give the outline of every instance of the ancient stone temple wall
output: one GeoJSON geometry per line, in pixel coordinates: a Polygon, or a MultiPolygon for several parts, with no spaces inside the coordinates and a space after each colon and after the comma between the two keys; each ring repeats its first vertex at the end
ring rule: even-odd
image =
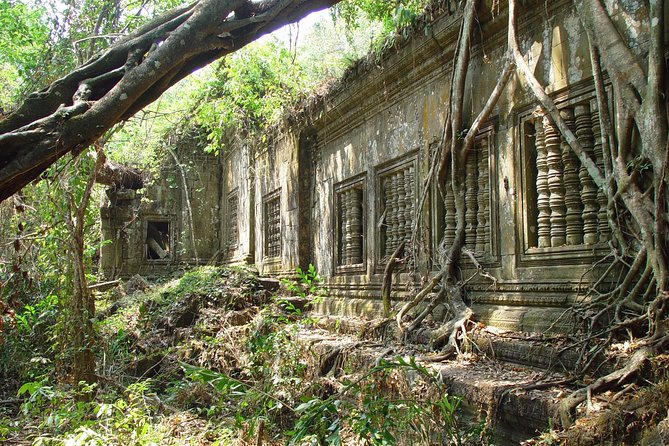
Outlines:
{"type": "Polygon", "coordinates": [[[308,245],[308,219],[305,223],[301,206],[307,206],[302,201],[305,197],[300,190],[304,181],[311,181],[303,171],[308,167],[300,162],[300,129],[286,129],[280,136],[270,140],[264,145],[256,148],[254,160],[254,200],[255,206],[253,224],[255,242],[254,247],[254,260],[261,273],[268,274],[288,275],[293,273],[297,267],[308,263],[302,248],[302,244],[308,245]]]}
{"type": "Polygon", "coordinates": [[[220,259],[223,263],[232,264],[254,263],[255,240],[254,236],[255,196],[253,149],[247,145],[239,143],[235,146],[235,150],[227,151],[222,156],[222,181],[220,231],[222,237],[220,241],[221,249],[220,259]]]}
{"type": "Polygon", "coordinates": [[[138,273],[148,276],[165,275],[185,266],[206,262],[219,256],[221,172],[219,159],[204,152],[193,138],[183,138],[172,148],[172,154],[165,152],[163,162],[153,174],[148,186],[138,191],[130,190],[107,190],[107,199],[101,208],[101,217],[103,238],[112,242],[102,247],[101,264],[102,273],[108,278],[128,277],[138,273]]]}
{"type": "MultiPolygon", "coordinates": [[[[440,251],[454,242],[456,224],[455,199],[449,180],[426,182],[434,149],[439,144],[449,91],[449,68],[459,22],[446,14],[431,26],[429,35],[418,37],[369,72],[348,83],[345,89],[326,102],[315,125],[318,144],[315,173],[314,260],[318,270],[325,275],[334,295],[341,297],[340,303],[329,302],[329,310],[341,311],[352,296],[360,299],[358,307],[377,313],[379,305],[368,305],[378,297],[385,262],[403,240],[415,257],[397,276],[396,299],[416,288],[433,270],[440,251]]],[[[477,277],[468,287],[468,296],[479,320],[506,328],[535,331],[567,329],[569,320],[557,320],[597,274],[589,268],[606,253],[609,232],[602,195],[528,91],[525,81],[516,76],[511,81],[489,121],[482,126],[464,170],[465,246],[496,282],[477,277]]],[[[541,15],[529,7],[519,20],[521,45],[536,75],[549,92],[588,153],[601,164],[601,145],[588,50],[584,32],[570,2],[556,1],[543,5],[541,15]]],[[[465,120],[471,122],[484,104],[498,77],[506,42],[506,15],[490,16],[482,27],[485,45],[475,45],[466,87],[465,120]]],[[[463,257],[463,278],[473,274],[471,260],[463,257]]]]}
{"type": "MultiPolygon", "coordinates": [[[[439,258],[455,239],[456,198],[449,177],[427,181],[435,151],[441,140],[450,92],[449,78],[460,19],[446,10],[433,23],[371,64],[362,64],[333,92],[257,144],[239,134],[232,138],[221,157],[211,158],[194,145],[179,147],[192,209],[187,210],[181,170],[169,159],[155,186],[145,193],[144,203],[120,192],[103,211],[104,236],[115,241],[103,256],[103,268],[124,274],[174,268],[183,263],[194,263],[191,229],[200,261],[211,259],[227,264],[254,263],[263,274],[288,275],[312,262],[331,291],[322,311],[356,311],[379,315],[381,282],[388,259],[402,243],[411,259],[395,273],[394,300],[413,294],[436,270],[439,258]],[[149,244],[149,232],[168,237],[173,245],[168,256],[149,244]]],[[[568,330],[569,322],[565,310],[601,272],[591,267],[608,252],[610,233],[603,196],[527,88],[525,80],[514,74],[488,121],[481,126],[473,149],[461,169],[467,255],[462,257],[462,278],[472,276],[476,262],[495,280],[479,276],[467,284],[467,297],[478,320],[504,328],[529,331],[568,330]]],[[[518,23],[521,48],[530,66],[585,149],[598,165],[602,165],[602,145],[587,40],[571,1],[524,1],[518,23]]],[[[506,46],[506,6],[492,0],[483,2],[479,30],[475,35],[467,80],[461,137],[486,102],[500,74],[506,46]]],[[[620,13],[614,19],[629,22],[634,32],[634,15],[620,13]]],[[[646,43],[638,40],[635,50],[642,54],[646,43]]]]}

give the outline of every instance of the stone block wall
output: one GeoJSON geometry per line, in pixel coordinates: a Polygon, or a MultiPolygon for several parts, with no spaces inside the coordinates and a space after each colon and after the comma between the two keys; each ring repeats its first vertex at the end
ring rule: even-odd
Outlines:
{"type": "MultiPolygon", "coordinates": [[[[441,137],[449,91],[450,64],[459,25],[456,17],[445,15],[430,26],[428,36],[418,36],[366,74],[354,78],[336,96],[327,100],[314,124],[318,146],[316,161],[313,230],[314,260],[318,270],[326,277],[334,295],[343,298],[379,298],[384,262],[401,240],[409,241],[414,230],[419,229],[412,246],[415,264],[400,275],[394,296],[399,299],[431,274],[442,236],[447,246],[455,234],[455,205],[448,177],[443,185],[426,182],[431,156],[441,137]],[[420,196],[427,195],[426,204],[420,209],[420,196]]],[[[491,117],[478,134],[475,149],[465,165],[466,246],[497,282],[475,279],[468,288],[468,297],[479,319],[506,328],[531,331],[568,329],[568,319],[554,323],[599,271],[590,271],[592,264],[607,252],[608,229],[597,189],[567,147],[540,112],[523,79],[515,76],[507,87],[491,117]]],[[[542,3],[542,13],[527,7],[519,23],[522,47],[539,79],[556,101],[584,146],[598,159],[596,109],[592,100],[594,92],[586,37],[570,1],[542,3]]],[[[471,122],[483,106],[500,73],[506,42],[506,15],[489,16],[482,27],[483,39],[474,47],[466,88],[465,119],[471,122]]],[[[463,277],[472,274],[470,262],[463,258],[463,277]]]]}
{"type": "MultiPolygon", "coordinates": [[[[454,236],[454,204],[449,182],[427,181],[430,163],[441,138],[450,88],[449,77],[460,18],[445,12],[425,29],[373,64],[362,65],[322,101],[256,143],[240,135],[230,139],[225,155],[216,160],[204,155],[196,145],[180,144],[177,151],[186,161],[187,188],[191,198],[195,244],[201,261],[212,258],[227,264],[254,263],[262,274],[287,275],[313,262],[332,294],[327,308],[343,308],[347,300],[375,314],[379,305],[359,305],[379,297],[385,262],[402,241],[414,256],[397,275],[393,297],[398,300],[415,291],[434,271],[442,238],[447,245],[454,236]],[[343,305],[332,305],[332,299],[342,299],[343,305]]],[[[521,77],[513,76],[493,113],[477,135],[475,149],[465,166],[466,247],[497,282],[478,277],[467,286],[467,297],[480,321],[500,327],[525,331],[568,330],[571,322],[561,315],[600,272],[591,265],[606,254],[609,234],[600,193],[541,110],[521,77]]],[[[524,1],[519,26],[520,46],[536,76],[554,100],[586,150],[601,163],[601,147],[587,38],[570,0],[546,1],[524,1]]],[[[141,272],[195,262],[181,171],[167,160],[164,173],[146,194],[148,205],[131,198],[113,201],[103,211],[103,231],[115,243],[105,248],[103,267],[110,271],[141,272]],[[146,260],[146,222],[149,217],[169,219],[175,248],[168,261],[146,260]]],[[[474,43],[467,81],[464,120],[470,123],[484,105],[499,76],[506,47],[506,5],[485,1],[474,43]]],[[[632,34],[636,17],[621,13],[614,19],[628,22],[632,34]]],[[[463,278],[473,273],[471,261],[463,259],[463,278]]],[[[647,42],[638,41],[634,49],[642,55],[647,42]]]]}
{"type": "Polygon", "coordinates": [[[103,238],[112,242],[102,247],[101,270],[106,278],[127,277],[137,274],[148,276],[166,275],[187,265],[206,263],[220,254],[220,229],[221,175],[220,160],[212,155],[206,154],[192,135],[180,138],[171,151],[164,151],[162,164],[152,174],[148,186],[141,190],[107,190],[107,199],[101,209],[102,230],[103,238]]]}

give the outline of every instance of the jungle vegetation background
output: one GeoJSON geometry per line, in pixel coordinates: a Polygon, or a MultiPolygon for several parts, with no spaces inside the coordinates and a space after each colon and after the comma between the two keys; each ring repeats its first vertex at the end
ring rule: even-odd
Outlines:
{"type": "MultiPolygon", "coordinates": [[[[157,352],[146,345],[153,329],[176,329],[170,316],[176,303],[215,296],[231,279],[254,304],[267,304],[244,271],[202,270],[135,300],[114,320],[103,301],[97,302],[87,285],[94,282],[101,239],[97,209],[104,190],[95,184],[96,174],[109,159],[149,171],[156,166],[168,135],[193,130],[180,123],[196,126],[209,152],[225,151],[223,131],[237,128],[258,137],[302,99],[325,89],[355,60],[370,50],[379,52],[421,12],[427,1],[335,0],[247,2],[202,0],[188,6],[176,1],[71,0],[58,2],[0,0],[0,143],[1,196],[0,295],[1,388],[6,394],[0,413],[0,437],[12,442],[27,432],[35,443],[74,444],[159,443],[173,434],[181,416],[194,417],[184,442],[196,431],[206,433],[203,443],[228,444],[231,425],[257,443],[270,434],[297,443],[306,437],[317,444],[338,444],[347,433],[369,445],[398,442],[392,426],[407,426],[428,442],[434,437],[433,426],[414,422],[437,410],[441,417],[442,434],[459,444],[473,431],[459,428],[453,414],[458,402],[444,394],[409,403],[384,399],[361,380],[342,385],[337,392],[295,393],[298,364],[292,355],[268,368],[268,360],[278,351],[289,351],[297,311],[278,317],[259,309],[234,356],[246,373],[236,377],[198,365],[178,361],[162,379],[149,379],[137,370],[157,352]],[[185,27],[202,9],[219,7],[240,13],[209,25],[217,34],[201,43],[211,46],[211,52],[178,61],[157,88],[142,86],[146,68],[141,62],[170,50],[165,33],[188,33],[185,27]],[[299,27],[291,27],[282,38],[266,37],[234,52],[228,41],[250,42],[276,19],[287,20],[277,5],[302,6],[336,4],[332,17],[302,31],[306,40],[296,39],[299,27]],[[139,86],[135,105],[117,113],[105,97],[125,94],[110,87],[123,82],[139,86]],[[72,96],[72,106],[61,108],[49,94],[30,94],[49,85],[72,96]],[[221,54],[229,55],[183,80],[159,97],[166,87],[203,61],[214,61],[221,54]],[[81,142],[76,137],[78,122],[97,124],[106,131],[98,136],[89,124],[81,142]],[[28,163],[35,152],[49,155],[34,167],[28,163]],[[134,38],[138,43],[139,57],[124,44],[134,38]],[[261,8],[250,20],[241,13],[244,8],[261,8]],[[162,45],[149,45],[154,32],[161,32],[162,45]],[[276,389],[286,390],[287,399],[269,398],[276,389]],[[166,413],[170,426],[155,424],[166,413]],[[77,77],[98,68],[94,78],[77,77]],[[10,194],[39,175],[40,180],[10,194]],[[396,417],[373,418],[372,412],[396,417]],[[342,396],[355,392],[355,402],[342,396]],[[192,405],[201,418],[186,410],[192,405]],[[277,416],[285,408],[293,415],[277,416]],[[65,150],[52,157],[51,149],[65,150]]],[[[521,76],[607,199],[614,240],[611,246],[612,274],[622,273],[612,289],[592,289],[593,299],[580,310],[584,329],[583,358],[586,371],[597,356],[616,342],[634,343],[635,353],[608,375],[586,384],[563,401],[562,423],[569,426],[575,408],[595,393],[623,384],[639,374],[650,359],[662,354],[669,342],[667,271],[667,115],[664,40],[664,1],[637,2],[574,0],[589,41],[598,102],[608,104],[602,80],[605,71],[614,88],[615,120],[600,106],[605,165],[596,166],[526,65],[515,29],[516,0],[508,0],[508,53],[497,83],[475,121],[465,124],[462,112],[471,47],[476,28],[477,0],[445,1],[463,15],[450,77],[451,90],[441,143],[429,175],[445,178],[450,170],[453,191],[462,187],[461,174],[479,125],[488,117],[513,73],[521,76]],[[648,37],[648,53],[638,57],[613,22],[611,12],[630,3],[645,8],[648,20],[640,25],[648,37]]],[[[454,244],[441,247],[438,275],[396,315],[399,327],[412,333],[435,306],[445,301],[453,317],[439,336],[455,347],[472,314],[463,301],[463,283],[456,273],[464,242],[464,206],[456,200],[458,230],[454,244]],[[439,284],[439,291],[416,317],[404,317],[439,284]]],[[[373,373],[408,367],[432,382],[429,373],[416,363],[379,363],[373,373]]],[[[301,287],[311,288],[318,279],[314,271],[300,272],[301,287]]],[[[168,348],[160,361],[184,359],[168,348]]],[[[210,341],[206,329],[193,338],[210,341]]]]}

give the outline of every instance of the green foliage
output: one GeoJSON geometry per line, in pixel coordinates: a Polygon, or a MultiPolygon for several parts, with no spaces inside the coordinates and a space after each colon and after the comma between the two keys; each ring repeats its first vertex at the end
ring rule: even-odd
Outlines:
{"type": "Polygon", "coordinates": [[[279,120],[288,106],[293,104],[299,97],[307,91],[307,82],[303,71],[299,65],[293,63],[293,55],[277,40],[270,39],[263,42],[256,42],[230,56],[217,65],[213,79],[205,85],[196,109],[195,122],[207,129],[210,144],[208,150],[215,152],[225,144],[225,132],[229,130],[243,130],[248,132],[261,131],[279,120]]]}
{"type": "MultiPolygon", "coordinates": [[[[37,445],[87,445],[198,444],[233,444],[235,438],[247,441],[261,436],[276,443],[334,445],[357,443],[370,445],[480,443],[479,432],[459,424],[459,399],[448,394],[437,373],[408,358],[398,357],[390,361],[380,361],[361,376],[329,377],[321,380],[313,376],[319,360],[314,365],[299,338],[305,319],[300,315],[288,314],[272,300],[263,308],[250,308],[248,300],[236,311],[229,312],[215,302],[231,302],[231,296],[254,296],[257,284],[249,270],[202,267],[149,293],[126,296],[128,306],[100,324],[106,356],[116,365],[101,367],[101,386],[81,386],[75,390],[53,384],[47,377],[40,376],[23,384],[18,392],[23,400],[21,418],[13,422],[0,417],[0,435],[12,439],[22,434],[39,433],[37,445]],[[187,296],[212,299],[215,304],[197,309],[197,323],[188,328],[170,326],[169,317],[192,302],[187,296]],[[163,357],[160,372],[150,380],[128,376],[136,361],[156,353],[163,357]],[[187,429],[183,420],[194,420],[187,429]],[[201,432],[201,443],[194,439],[201,432]]],[[[309,286],[318,286],[317,273],[312,267],[301,271],[296,282],[309,286]]],[[[38,319],[39,309],[26,313],[26,320],[38,319]]]]}
{"type": "Polygon", "coordinates": [[[120,35],[136,28],[156,14],[181,4],[180,0],[122,0],[111,2],[104,0],[66,0],[55,2],[39,0],[0,0],[0,109],[13,109],[27,92],[40,89],[84,62],[96,53],[104,49],[120,35]]]}
{"type": "Polygon", "coordinates": [[[0,376],[8,377],[14,375],[23,380],[33,380],[40,379],[54,371],[52,367],[53,363],[52,359],[53,353],[51,349],[53,332],[53,328],[57,320],[58,308],[58,299],[56,295],[50,294],[39,300],[33,305],[25,305],[16,315],[13,329],[8,330],[4,335],[0,335],[1,342],[4,348],[0,350],[0,376]]]}
{"type": "MultiPolygon", "coordinates": [[[[67,314],[65,309],[72,290],[71,262],[66,260],[71,253],[69,242],[70,235],[64,222],[65,212],[82,197],[88,172],[95,161],[87,154],[83,154],[76,160],[63,160],[47,172],[43,181],[30,185],[23,190],[21,197],[9,202],[5,206],[13,206],[0,232],[3,239],[12,241],[4,251],[0,251],[0,255],[12,268],[0,268],[0,301],[14,308],[16,313],[12,324],[6,324],[0,332],[0,343],[4,348],[0,349],[0,380],[4,380],[10,387],[22,382],[35,380],[42,374],[52,371],[58,361],[68,363],[68,346],[62,343],[67,314]]],[[[86,225],[84,261],[90,271],[98,254],[101,240],[97,209],[91,208],[87,209],[84,216],[86,225]]]]}
{"type": "Polygon", "coordinates": [[[193,381],[204,383],[213,387],[218,392],[221,397],[232,396],[239,396],[243,395],[247,392],[248,388],[245,384],[222,373],[217,372],[201,367],[196,366],[181,362],[180,364],[187,378],[193,381]]]}
{"type": "Polygon", "coordinates": [[[112,393],[107,394],[107,400],[93,401],[81,395],[93,395],[97,390],[95,385],[83,385],[75,392],[67,391],[48,385],[46,381],[25,383],[19,391],[19,396],[27,396],[22,406],[22,413],[39,417],[36,427],[42,435],[34,441],[33,445],[98,445],[123,444],[129,440],[133,444],[150,444],[154,442],[160,442],[163,437],[153,427],[153,416],[158,408],[158,402],[151,391],[151,381],[140,381],[128,386],[123,395],[117,396],[112,393]]]}
{"type": "Polygon", "coordinates": [[[349,28],[355,29],[359,26],[361,15],[373,21],[377,21],[383,24],[383,28],[386,34],[408,25],[422,12],[429,0],[345,0],[334,7],[333,12],[335,17],[343,20],[349,28]]]}
{"type": "Polygon", "coordinates": [[[413,357],[408,360],[398,356],[394,361],[382,360],[359,379],[348,384],[338,392],[325,399],[317,398],[307,399],[295,409],[299,415],[291,434],[290,445],[297,445],[306,440],[314,442],[319,445],[342,445],[341,433],[344,426],[349,426],[352,432],[366,444],[378,446],[401,444],[400,437],[408,431],[413,431],[424,444],[433,444],[436,438],[439,444],[455,443],[461,445],[466,438],[471,439],[477,432],[470,429],[460,430],[457,411],[461,401],[459,397],[450,396],[436,374],[416,362],[413,357]],[[389,371],[410,370],[418,373],[423,379],[434,387],[438,396],[434,400],[422,401],[414,399],[408,400],[397,400],[390,398],[381,391],[380,383],[389,371]]]}
{"type": "Polygon", "coordinates": [[[256,293],[258,286],[257,280],[250,269],[244,268],[231,269],[211,266],[206,266],[193,269],[187,272],[174,284],[165,288],[161,297],[162,303],[168,305],[179,305],[187,299],[196,299],[199,305],[233,309],[244,306],[248,302],[253,302],[257,299],[256,293]],[[231,293],[229,288],[232,286],[240,290],[241,294],[231,293]]]}
{"type": "Polygon", "coordinates": [[[5,0],[0,0],[0,109],[8,109],[15,103],[24,86],[22,83],[34,73],[41,66],[43,51],[49,37],[49,31],[45,16],[46,12],[43,7],[5,0]]]}
{"type": "Polygon", "coordinates": [[[313,264],[309,264],[307,271],[303,271],[300,266],[296,268],[296,280],[282,279],[282,282],[286,288],[288,290],[294,293],[298,296],[304,298],[322,293],[322,289],[319,285],[321,278],[317,273],[313,264]]]}
{"type": "Polygon", "coordinates": [[[299,416],[294,428],[289,434],[291,437],[289,444],[291,446],[301,444],[304,440],[313,441],[319,445],[331,445],[336,446],[341,444],[341,419],[339,415],[339,408],[341,400],[330,398],[323,400],[316,398],[304,400],[295,410],[299,416]]]}
{"type": "Polygon", "coordinates": [[[116,128],[107,145],[110,158],[146,166],[156,165],[162,146],[171,144],[182,135],[194,136],[194,140],[209,152],[218,153],[228,143],[228,138],[241,137],[265,138],[267,128],[279,122],[290,108],[324,82],[337,78],[355,61],[367,53],[371,43],[379,32],[380,25],[364,17],[359,17],[360,27],[355,33],[346,33],[343,21],[334,22],[326,13],[323,19],[307,32],[301,34],[296,46],[272,37],[251,44],[222,61],[204,68],[186,78],[167,92],[160,99],[126,123],[116,128]]]}
{"type": "Polygon", "coordinates": [[[341,77],[345,70],[368,53],[371,45],[383,31],[381,24],[361,15],[357,18],[355,31],[351,31],[343,20],[333,20],[331,15],[324,15],[323,19],[315,24],[305,37],[301,37],[297,44],[296,61],[301,65],[312,85],[318,90],[321,83],[326,83],[341,77]]]}

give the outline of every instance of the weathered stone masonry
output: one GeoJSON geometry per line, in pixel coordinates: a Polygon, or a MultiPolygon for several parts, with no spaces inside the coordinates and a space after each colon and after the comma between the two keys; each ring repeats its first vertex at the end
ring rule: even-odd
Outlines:
{"type": "MultiPolygon", "coordinates": [[[[405,296],[433,271],[442,236],[447,245],[454,239],[455,204],[448,178],[443,185],[425,182],[435,147],[439,144],[449,92],[449,70],[459,27],[458,17],[444,12],[423,32],[418,33],[373,64],[361,64],[322,101],[309,105],[300,116],[267,137],[267,142],[254,145],[239,135],[231,136],[224,155],[216,158],[203,155],[200,148],[184,139],[177,147],[193,209],[193,231],[199,262],[254,263],[263,274],[290,275],[297,266],[315,265],[331,291],[322,311],[378,313],[382,273],[388,257],[402,241],[414,258],[397,276],[393,298],[405,296]],[[424,193],[428,195],[425,206],[419,207],[424,193]]],[[[504,328],[529,331],[562,330],[570,322],[559,315],[599,273],[590,267],[606,253],[610,235],[604,198],[519,77],[514,76],[491,118],[477,135],[475,150],[465,166],[466,246],[498,283],[479,278],[468,285],[467,296],[479,320],[504,328]]],[[[110,204],[103,209],[104,235],[114,241],[103,252],[103,268],[109,275],[164,272],[195,261],[180,169],[169,157],[157,182],[146,194],[145,204],[122,191],[110,192],[110,204]],[[147,257],[149,222],[167,232],[171,250],[166,258],[147,257]]],[[[519,27],[522,48],[539,81],[544,84],[585,149],[601,165],[603,155],[586,37],[570,1],[558,0],[549,2],[525,1],[519,27]]],[[[496,2],[486,2],[480,20],[483,39],[477,34],[467,84],[465,119],[470,123],[484,104],[498,77],[506,44],[506,16],[496,2]]],[[[464,276],[472,263],[463,258],[464,276]]],[[[639,41],[636,50],[642,52],[646,42],[639,41]]]]}

